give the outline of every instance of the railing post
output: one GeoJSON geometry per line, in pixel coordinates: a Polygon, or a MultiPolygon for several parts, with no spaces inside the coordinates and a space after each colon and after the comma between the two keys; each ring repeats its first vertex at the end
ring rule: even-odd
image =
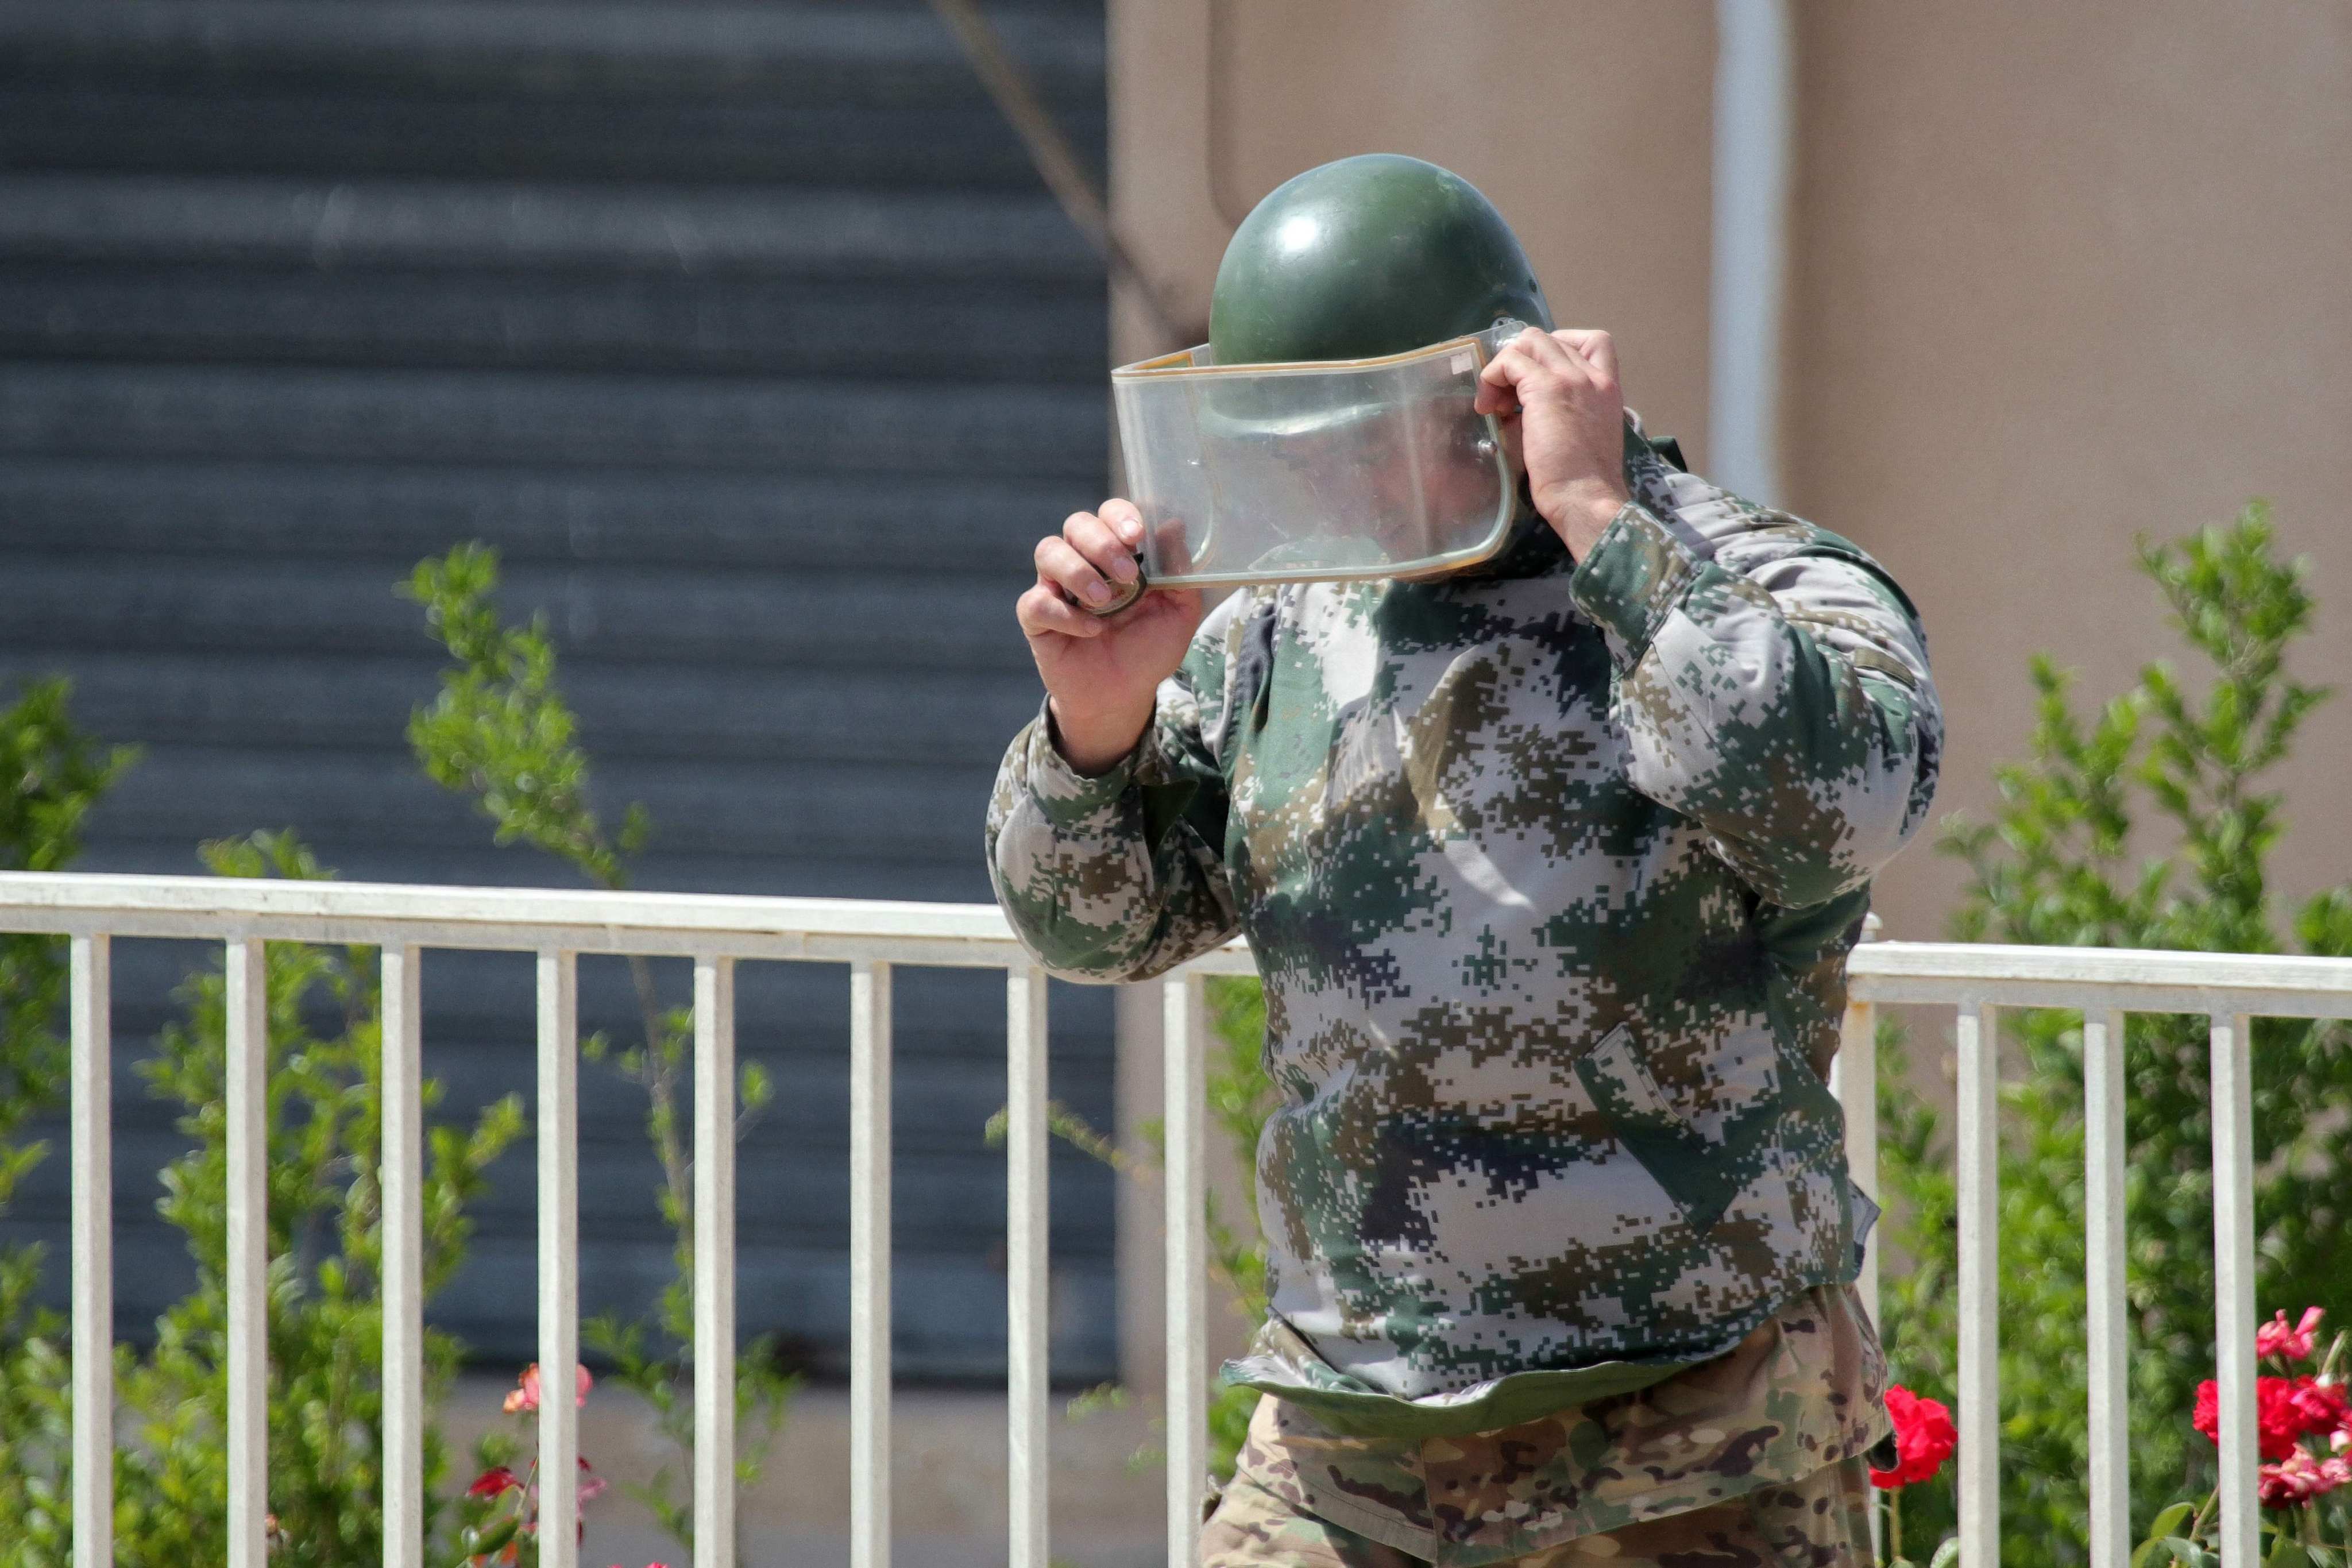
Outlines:
{"type": "Polygon", "coordinates": [[[113,1443],[111,1187],[110,940],[105,933],[71,937],[69,949],[70,1115],[72,1205],[72,1384],[71,1477],[73,1568],[112,1568],[113,1443]]]}
{"type": "Polygon", "coordinates": [[[695,1561],[714,1568],[732,1568],[737,1560],[735,1497],[736,1380],[736,1211],[735,969],[731,958],[698,956],[694,970],[695,1105],[694,1205],[695,1561]]]}
{"type": "Polygon", "coordinates": [[[263,1568],[267,1552],[268,1366],[267,1327],[268,1068],[265,943],[255,938],[228,940],[226,953],[226,1247],[225,1279],[227,1310],[227,1539],[229,1568],[263,1568]]]}
{"type": "Polygon", "coordinates": [[[1999,1295],[1998,1035],[1996,1009],[1979,1001],[1964,1001],[1958,1009],[1957,1034],[1958,1079],[1957,1113],[1959,1300],[1958,1366],[1958,1527],[1960,1568],[1994,1568],[2000,1554],[1999,1295]]]}
{"type": "Polygon", "coordinates": [[[1008,1568],[1047,1568],[1049,1445],[1049,1322],[1047,1058],[1046,975],[1034,965],[1022,964],[1008,971],[1008,1126],[1007,1130],[1008,1400],[1010,1505],[1008,1568]]]}
{"type": "MultiPolygon", "coordinates": [[[[1831,1087],[1843,1111],[1845,1153],[1851,1179],[1875,1201],[1878,1192],[1877,1076],[1875,1052],[1875,1006],[1867,1001],[1849,1001],[1843,1015],[1839,1047],[1832,1066],[1831,1087]]],[[[1879,1318],[1879,1249],[1874,1236],[1865,1253],[1856,1283],[1864,1306],[1874,1325],[1879,1318]]]]}
{"type": "Polygon", "coordinates": [[[2126,1181],[2125,1014],[2109,1008],[2084,1012],[2083,1037],[2084,1094],[2087,1359],[2090,1439],[2090,1568],[2126,1568],[2133,1548],[2129,1519],[2128,1344],[2126,1291],[2126,1181]]]}
{"type": "Polygon", "coordinates": [[[409,945],[383,947],[381,957],[382,1007],[381,1152],[383,1396],[383,1559],[386,1568],[421,1568],[425,1524],[422,1471],[423,1425],[421,995],[418,948],[409,945]]]}
{"type": "MultiPolygon", "coordinates": [[[[1844,1010],[1838,1050],[1832,1065],[1831,1088],[1843,1113],[1845,1154],[1851,1180],[1874,1201],[1878,1194],[1877,1090],[1874,1004],[1850,999],[1844,1010]]],[[[1874,1233],[1866,1243],[1855,1282],[1863,1309],[1875,1332],[1880,1322],[1880,1246],[1874,1233]]],[[[1885,1528],[1883,1501],[1874,1489],[1867,1502],[1873,1552],[1882,1549],[1885,1528]]]]}
{"type": "Polygon", "coordinates": [[[540,1389],[538,1433],[541,1568],[577,1568],[578,1420],[576,1370],[578,1360],[577,1227],[577,1023],[575,956],[568,951],[541,950],[537,957],[537,1128],[539,1342],[540,1389]]]}
{"type": "Polygon", "coordinates": [[[2210,1018],[2211,1112],[2213,1143],[2220,1517],[2219,1555],[2229,1568],[2257,1563],[2259,1551],[2256,1319],[2252,1117],[2252,1019],[2242,1015],[2214,1015],[2210,1018]]]}
{"type": "Polygon", "coordinates": [[[1198,973],[1180,973],[1164,981],[1165,1285],[1167,1547],[1169,1568],[1192,1568],[1197,1558],[1206,1456],[1206,1399],[1205,1082],[1205,984],[1198,973]]]}
{"type": "Polygon", "coordinates": [[[891,1528],[890,1413],[891,1409],[892,1267],[891,1251],[892,971],[887,963],[861,962],[852,964],[850,1093],[851,1106],[851,1568],[888,1568],[891,1528]]]}

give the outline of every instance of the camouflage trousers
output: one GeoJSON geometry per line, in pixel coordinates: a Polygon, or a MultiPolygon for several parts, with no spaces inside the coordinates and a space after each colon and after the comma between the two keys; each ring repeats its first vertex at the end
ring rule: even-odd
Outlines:
{"type": "MultiPolygon", "coordinates": [[[[1800,1481],[1769,1483],[1729,1500],[1574,1539],[1534,1553],[1502,1560],[1496,1568],[1868,1568],[1874,1560],[1869,1539],[1867,1465],[1858,1458],[1830,1464],[1800,1481]]],[[[1321,1520],[1283,1498],[1249,1467],[1254,1446],[1202,1531],[1200,1568],[1422,1568],[1426,1560],[1321,1520]]]]}

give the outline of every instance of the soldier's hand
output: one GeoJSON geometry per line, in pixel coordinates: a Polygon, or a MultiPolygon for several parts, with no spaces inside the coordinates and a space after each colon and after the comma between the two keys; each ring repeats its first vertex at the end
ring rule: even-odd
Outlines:
{"type": "Polygon", "coordinates": [[[1623,479],[1624,416],[1613,344],[1606,331],[1572,330],[1546,332],[1532,327],[1502,347],[1482,373],[1476,407],[1505,420],[1507,438],[1515,437],[1536,507],[1580,560],[1629,498],[1623,479]]]}
{"type": "Polygon", "coordinates": [[[1136,553],[1144,538],[1141,516],[1132,502],[1114,499],[1094,512],[1076,512],[1035,547],[1036,583],[1018,598],[1016,614],[1047,690],[1064,755],[1079,773],[1105,772],[1132,750],[1153,717],[1157,687],[1178,668],[1203,612],[1198,591],[1160,589],[1148,592],[1114,616],[1100,618],[1080,606],[1111,602],[1137,578],[1136,553]]]}

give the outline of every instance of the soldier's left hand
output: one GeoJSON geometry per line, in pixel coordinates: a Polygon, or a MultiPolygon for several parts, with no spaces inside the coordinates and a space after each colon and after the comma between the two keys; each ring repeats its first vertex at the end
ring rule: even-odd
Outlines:
{"type": "Polygon", "coordinates": [[[1534,504],[1577,559],[1581,559],[1629,498],[1623,477],[1624,415],[1613,345],[1608,332],[1586,329],[1546,332],[1532,327],[1503,346],[1481,374],[1476,410],[1502,418],[1507,440],[1515,437],[1534,504]]]}

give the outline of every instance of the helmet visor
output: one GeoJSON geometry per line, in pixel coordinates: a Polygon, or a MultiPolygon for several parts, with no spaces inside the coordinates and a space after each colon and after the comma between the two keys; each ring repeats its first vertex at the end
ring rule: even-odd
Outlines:
{"type": "Polygon", "coordinates": [[[1144,576],[1156,585],[1203,585],[1414,575],[1472,565],[1497,552],[1509,535],[1516,490],[1495,420],[1474,410],[1479,374],[1497,346],[1521,328],[1505,321],[1490,331],[1378,359],[1216,365],[1205,347],[1119,368],[1111,376],[1129,493],[1145,521],[1144,576]]]}

